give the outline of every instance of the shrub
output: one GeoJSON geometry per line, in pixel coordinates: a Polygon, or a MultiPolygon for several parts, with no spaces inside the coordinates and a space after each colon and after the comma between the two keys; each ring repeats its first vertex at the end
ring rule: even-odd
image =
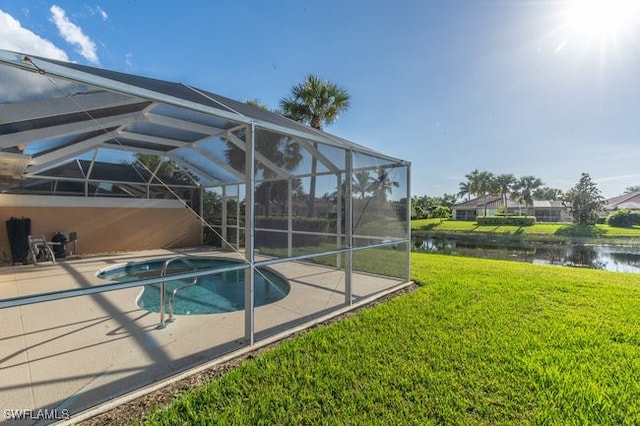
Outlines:
{"type": "Polygon", "coordinates": [[[608,216],[607,220],[607,224],[614,227],[631,227],[635,225],[640,224],[640,214],[632,211],[628,209],[622,209],[614,212],[608,216]]]}
{"type": "Polygon", "coordinates": [[[530,226],[535,225],[536,221],[535,217],[511,216],[485,216],[477,218],[477,224],[481,226],[530,226]]]}

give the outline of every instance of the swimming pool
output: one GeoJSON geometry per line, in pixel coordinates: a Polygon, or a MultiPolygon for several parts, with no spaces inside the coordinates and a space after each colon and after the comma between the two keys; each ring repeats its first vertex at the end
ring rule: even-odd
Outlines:
{"type": "MultiPolygon", "coordinates": [[[[183,288],[177,292],[174,301],[174,315],[193,315],[231,312],[244,309],[244,269],[232,271],[218,272],[198,278],[196,285],[183,288]]],[[[256,307],[273,303],[287,296],[290,290],[290,285],[286,279],[268,268],[259,268],[255,275],[254,302],[256,307]]],[[[168,259],[155,259],[150,261],[130,263],[102,270],[96,274],[100,278],[115,281],[127,281],[160,276],[163,265],[168,259]]],[[[136,302],[139,307],[151,312],[160,312],[160,283],[146,285],[138,297],[136,302]]],[[[209,269],[218,269],[242,264],[243,262],[231,259],[215,258],[201,258],[183,257],[198,270],[209,269]]],[[[175,288],[188,284],[192,280],[174,280],[165,282],[165,311],[170,297],[175,288]]],[[[167,270],[168,275],[190,271],[184,263],[176,261],[170,264],[167,270]]]]}

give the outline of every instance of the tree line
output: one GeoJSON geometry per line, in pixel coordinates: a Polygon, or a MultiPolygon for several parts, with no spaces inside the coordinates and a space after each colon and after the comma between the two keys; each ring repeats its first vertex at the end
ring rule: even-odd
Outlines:
{"type": "Polygon", "coordinates": [[[564,193],[559,189],[545,186],[542,180],[534,176],[527,176],[517,177],[512,174],[495,174],[491,172],[476,169],[465,175],[466,180],[459,184],[459,192],[455,194],[445,194],[440,197],[431,197],[427,196],[417,197],[412,197],[412,208],[417,217],[443,217],[461,199],[471,200],[472,197],[484,198],[484,213],[486,217],[488,196],[494,194],[502,196],[502,205],[506,208],[508,197],[526,206],[533,206],[533,200],[558,200],[564,193]],[[433,213],[439,212],[438,216],[433,213]]]}
{"type": "Polygon", "coordinates": [[[509,173],[496,175],[487,171],[480,171],[476,169],[465,175],[466,180],[459,184],[459,197],[469,196],[484,197],[484,214],[486,217],[487,209],[487,196],[491,194],[499,194],[502,198],[502,204],[506,209],[508,197],[522,205],[528,207],[533,205],[533,200],[556,200],[561,198],[563,193],[560,189],[544,186],[544,182],[540,178],[530,175],[519,177],[509,173]]]}
{"type": "MultiPolygon", "coordinates": [[[[575,222],[581,225],[591,225],[595,224],[605,205],[605,200],[597,186],[591,179],[588,173],[583,173],[578,183],[566,192],[559,189],[546,186],[540,178],[530,175],[519,177],[509,173],[505,174],[495,174],[491,172],[476,169],[465,175],[466,180],[460,183],[458,194],[445,194],[441,197],[417,196],[412,197],[412,210],[417,218],[432,217],[449,217],[451,208],[461,199],[465,198],[469,201],[472,197],[483,198],[484,216],[487,216],[487,204],[489,195],[500,195],[505,213],[509,198],[527,207],[533,206],[533,200],[560,200],[565,208],[572,216],[575,222]]],[[[626,192],[632,192],[640,190],[640,186],[627,187],[626,192]]]]}

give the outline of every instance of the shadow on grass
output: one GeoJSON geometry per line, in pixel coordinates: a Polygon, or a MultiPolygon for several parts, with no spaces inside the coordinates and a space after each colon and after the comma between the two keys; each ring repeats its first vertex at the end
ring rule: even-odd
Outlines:
{"type": "Polygon", "coordinates": [[[424,225],[419,228],[421,230],[430,230],[434,228],[435,227],[441,223],[429,223],[425,225],[424,225]]]}
{"type": "Polygon", "coordinates": [[[554,234],[559,236],[580,237],[597,237],[605,235],[606,231],[594,226],[582,225],[578,225],[573,224],[569,225],[565,225],[559,228],[554,234]]]}

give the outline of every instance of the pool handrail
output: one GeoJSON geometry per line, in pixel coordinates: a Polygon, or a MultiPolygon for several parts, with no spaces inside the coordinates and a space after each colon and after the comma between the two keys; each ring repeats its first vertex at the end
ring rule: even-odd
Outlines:
{"type": "MultiPolygon", "coordinates": [[[[196,275],[190,283],[179,287],[174,290],[169,300],[169,319],[165,322],[165,290],[166,282],[162,281],[160,284],[160,322],[157,328],[161,329],[165,328],[167,323],[173,322],[173,300],[177,291],[184,287],[195,285],[197,282],[198,277],[196,275]]],[[[161,271],[161,276],[166,276],[168,267],[173,262],[178,260],[194,271],[198,269],[183,256],[176,256],[164,261],[161,271]]]]}
{"type": "Polygon", "coordinates": [[[169,299],[169,317],[167,321],[166,322],[170,323],[174,321],[173,315],[174,307],[174,299],[178,291],[184,288],[193,286],[197,284],[198,278],[199,277],[193,277],[193,280],[189,283],[185,284],[174,289],[170,298],[169,299]]]}
{"type": "MultiPolygon", "coordinates": [[[[0,299],[0,309],[9,308],[53,301],[114,291],[152,284],[161,283],[164,278],[157,276],[155,277],[122,282],[117,282],[79,288],[75,288],[6,298],[0,299]]],[[[318,253],[310,253],[291,257],[279,258],[257,261],[253,265],[255,268],[293,262],[325,256],[346,253],[349,251],[355,252],[368,249],[396,245],[401,243],[408,244],[412,243],[410,239],[396,240],[367,246],[336,249],[318,253]]],[[[173,275],[174,280],[186,279],[196,276],[204,276],[216,273],[246,269],[252,266],[245,262],[238,265],[230,266],[221,268],[217,268],[213,271],[206,269],[180,274],[173,275]]]]}

